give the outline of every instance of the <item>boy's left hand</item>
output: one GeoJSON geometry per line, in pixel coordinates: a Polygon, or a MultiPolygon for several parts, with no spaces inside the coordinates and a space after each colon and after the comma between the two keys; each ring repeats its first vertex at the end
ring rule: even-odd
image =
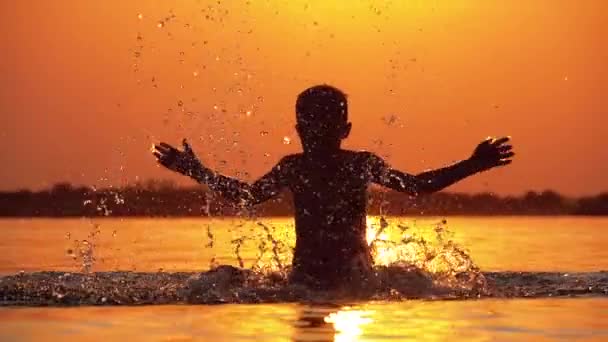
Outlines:
{"type": "Polygon", "coordinates": [[[201,163],[190,146],[184,138],[183,143],[184,150],[181,151],[170,145],[164,142],[154,146],[153,151],[154,156],[157,158],[157,162],[163,166],[171,170],[187,176],[192,176],[194,172],[202,167],[201,163]]]}
{"type": "Polygon", "coordinates": [[[507,165],[512,162],[512,158],[515,154],[512,150],[512,145],[506,143],[511,139],[508,137],[503,137],[498,139],[494,138],[488,138],[477,146],[469,160],[475,164],[481,171],[490,169],[495,167],[507,165]]]}

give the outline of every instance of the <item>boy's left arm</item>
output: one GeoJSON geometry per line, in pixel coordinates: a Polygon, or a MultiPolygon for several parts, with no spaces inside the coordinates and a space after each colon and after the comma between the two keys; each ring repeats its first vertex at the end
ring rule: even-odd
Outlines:
{"type": "Polygon", "coordinates": [[[166,143],[162,143],[154,146],[154,154],[160,164],[169,169],[189,177],[201,184],[207,185],[210,189],[233,202],[248,206],[257,204],[277,195],[286,184],[286,174],[289,170],[290,164],[287,157],[282,159],[271,171],[252,184],[230,177],[221,174],[203,165],[185,139],[183,142],[184,149],[180,150],[166,143]]]}
{"type": "Polygon", "coordinates": [[[241,180],[223,175],[209,169],[203,168],[195,170],[191,177],[199,183],[208,185],[214,191],[219,193],[224,197],[242,205],[247,206],[255,205],[265,201],[277,195],[286,185],[286,181],[285,172],[286,166],[285,158],[278,163],[267,173],[253,183],[248,183],[241,180]]]}
{"type": "Polygon", "coordinates": [[[375,182],[396,190],[410,193],[414,195],[439,191],[461,180],[477,173],[485,171],[493,168],[510,164],[514,155],[511,145],[505,144],[510,140],[507,136],[499,139],[488,138],[477,146],[470,158],[446,167],[421,173],[416,175],[411,175],[386,167],[380,166],[375,173],[375,182]]]}

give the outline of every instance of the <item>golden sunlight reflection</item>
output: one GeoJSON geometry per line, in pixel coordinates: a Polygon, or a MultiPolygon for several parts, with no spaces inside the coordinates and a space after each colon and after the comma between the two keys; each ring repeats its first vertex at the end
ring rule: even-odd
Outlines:
{"type": "Polygon", "coordinates": [[[368,243],[372,248],[375,264],[380,265],[387,266],[399,260],[399,256],[397,252],[397,247],[391,248],[385,243],[382,242],[390,241],[388,233],[384,229],[388,226],[384,218],[380,217],[366,216],[366,239],[368,243]]]}
{"type": "Polygon", "coordinates": [[[334,329],[336,332],[334,337],[334,341],[356,341],[362,333],[361,327],[374,321],[368,316],[373,312],[360,310],[353,310],[347,307],[339,311],[331,313],[324,318],[324,322],[333,324],[334,329]]]}
{"type": "Polygon", "coordinates": [[[375,265],[382,266],[398,265],[405,266],[413,266],[434,274],[471,271],[477,269],[469,255],[468,251],[452,240],[453,234],[448,229],[446,219],[433,224],[418,224],[414,221],[410,224],[400,220],[389,222],[386,217],[368,216],[366,220],[366,235],[367,241],[370,246],[375,265]]]}

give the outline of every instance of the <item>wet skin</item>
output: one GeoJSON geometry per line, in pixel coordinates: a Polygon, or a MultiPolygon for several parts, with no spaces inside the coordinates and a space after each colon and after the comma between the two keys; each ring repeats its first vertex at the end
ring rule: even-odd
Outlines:
{"type": "Polygon", "coordinates": [[[338,149],[328,153],[313,152],[290,155],[283,158],[268,173],[252,184],[221,175],[203,166],[185,140],[181,151],[165,143],[155,146],[154,153],[161,165],[192,178],[240,205],[249,206],[268,200],[286,188],[292,192],[295,204],[296,245],[294,254],[292,280],[314,284],[321,287],[333,287],[356,278],[365,277],[370,271],[373,263],[370,249],[366,240],[366,215],[367,189],[371,182],[415,196],[438,191],[473,174],[495,167],[509,164],[513,155],[510,145],[506,145],[508,138],[484,140],[475,150],[471,158],[444,168],[412,175],[393,169],[379,157],[369,152],[360,152],[338,149]]]}

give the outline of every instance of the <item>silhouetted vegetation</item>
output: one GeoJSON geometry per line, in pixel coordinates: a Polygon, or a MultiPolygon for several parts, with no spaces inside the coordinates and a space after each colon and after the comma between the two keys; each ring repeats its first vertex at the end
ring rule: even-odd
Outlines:
{"type": "MultiPolygon", "coordinates": [[[[35,192],[24,190],[12,192],[0,192],[0,216],[7,217],[84,217],[107,216],[121,217],[130,216],[229,216],[246,215],[269,216],[291,216],[293,212],[293,203],[289,193],[284,193],[269,201],[247,211],[226,201],[210,192],[204,187],[176,187],[171,181],[150,181],[121,188],[96,189],[85,187],[75,187],[67,183],[60,183],[47,190],[35,192]]],[[[500,196],[490,193],[471,194],[442,192],[431,195],[414,198],[401,193],[372,188],[370,192],[368,208],[368,214],[403,215],[595,215],[608,215],[608,193],[602,193],[596,196],[577,198],[569,198],[552,191],[530,192],[518,197],[508,196],[500,196]]]]}

